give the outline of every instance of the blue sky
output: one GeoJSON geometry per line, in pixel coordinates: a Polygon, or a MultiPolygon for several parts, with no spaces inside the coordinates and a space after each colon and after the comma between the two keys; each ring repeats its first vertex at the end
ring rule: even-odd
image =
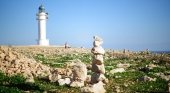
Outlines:
{"type": "Polygon", "coordinates": [[[47,37],[50,41],[50,45],[62,45],[66,42],[72,46],[77,47],[82,47],[92,48],[93,36],[96,35],[102,37],[104,41],[103,48],[119,49],[140,50],[148,49],[151,50],[170,50],[170,0],[0,0],[0,45],[35,45],[38,37],[38,23],[36,19],[36,13],[38,12],[38,8],[42,3],[49,14],[49,18],[47,22],[47,37]]]}

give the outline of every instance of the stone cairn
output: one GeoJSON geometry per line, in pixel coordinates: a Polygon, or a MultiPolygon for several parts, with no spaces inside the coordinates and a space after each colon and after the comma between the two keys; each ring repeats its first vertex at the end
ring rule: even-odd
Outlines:
{"type": "Polygon", "coordinates": [[[105,52],[105,51],[101,46],[103,42],[103,41],[100,37],[96,36],[92,37],[94,38],[93,47],[91,50],[91,51],[93,54],[92,67],[91,69],[93,73],[91,77],[91,82],[90,82],[91,84],[90,85],[85,87],[80,90],[83,92],[87,92],[100,93],[104,93],[106,92],[103,86],[104,85],[108,82],[108,78],[107,80],[105,76],[104,77],[105,71],[103,56],[105,52]]]}
{"type": "Polygon", "coordinates": [[[98,81],[103,81],[101,82],[106,83],[105,79],[106,81],[106,79],[104,75],[105,73],[105,69],[104,65],[103,56],[105,52],[105,51],[101,46],[101,45],[103,42],[103,41],[100,37],[96,36],[92,37],[94,38],[93,47],[91,50],[91,52],[92,52],[94,56],[93,55],[92,66],[92,72],[94,72],[92,75],[91,79],[91,83],[94,84],[100,82],[98,81]]]}

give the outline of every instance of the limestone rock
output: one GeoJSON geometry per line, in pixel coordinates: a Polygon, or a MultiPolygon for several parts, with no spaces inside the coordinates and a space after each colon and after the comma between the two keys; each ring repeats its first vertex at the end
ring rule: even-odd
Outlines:
{"type": "Polygon", "coordinates": [[[77,61],[73,67],[72,69],[73,75],[73,81],[80,80],[81,81],[85,81],[87,76],[87,68],[85,64],[80,61],[77,61]]]}
{"type": "Polygon", "coordinates": [[[105,72],[104,64],[99,65],[95,64],[92,63],[92,71],[97,73],[101,73],[104,74],[105,72]]]}
{"type": "Polygon", "coordinates": [[[83,87],[84,85],[84,81],[74,81],[72,82],[71,82],[70,86],[73,87],[83,87]]]}
{"type": "Polygon", "coordinates": [[[94,93],[94,90],[92,86],[93,85],[89,86],[88,86],[81,88],[81,93],[94,93]]]}
{"type": "Polygon", "coordinates": [[[0,65],[0,70],[6,74],[9,75],[19,74],[23,74],[24,77],[27,78],[28,83],[29,82],[34,82],[33,77],[45,77],[49,75],[50,74],[49,70],[50,72],[50,67],[44,65],[35,61],[34,59],[28,58],[25,56],[12,50],[11,48],[7,47],[3,46],[5,47],[0,47],[0,61],[2,61],[0,65]]]}
{"type": "Polygon", "coordinates": [[[118,73],[125,72],[125,69],[123,68],[117,68],[110,71],[111,74],[117,73],[120,72],[118,73]]]}
{"type": "Polygon", "coordinates": [[[66,69],[66,76],[72,76],[72,74],[73,74],[71,69],[67,68],[66,69]]]}
{"type": "Polygon", "coordinates": [[[72,80],[71,78],[71,82],[70,86],[73,87],[80,87],[84,86],[84,83],[87,77],[87,68],[85,64],[79,60],[73,60],[71,63],[67,64],[66,63],[66,68],[69,70],[67,70],[68,73],[66,73],[70,75],[68,76],[71,76],[72,80]],[[71,72],[70,69],[69,69],[68,69],[68,68],[72,68],[71,69],[71,72]]]}
{"type": "Polygon", "coordinates": [[[108,81],[104,75],[105,74],[97,73],[93,73],[91,77],[91,83],[94,84],[100,82],[98,81],[102,81],[104,83],[108,83],[108,81]]]}
{"type": "Polygon", "coordinates": [[[49,75],[49,79],[51,82],[55,82],[60,79],[62,78],[60,74],[56,73],[51,73],[53,74],[49,75]]]}
{"type": "Polygon", "coordinates": [[[91,83],[91,75],[87,75],[86,81],[84,82],[88,83],[91,83]]]}
{"type": "Polygon", "coordinates": [[[116,93],[120,93],[121,91],[119,86],[115,86],[115,89],[116,93]]]}
{"type": "Polygon", "coordinates": [[[93,71],[91,72],[94,72],[91,77],[91,79],[87,79],[92,81],[90,83],[93,85],[82,88],[81,92],[82,91],[83,92],[87,92],[100,93],[105,93],[105,90],[103,86],[104,85],[103,82],[105,83],[109,82],[108,81],[104,75],[105,73],[105,69],[104,65],[103,56],[105,52],[105,51],[101,46],[101,45],[103,42],[103,41],[100,37],[96,36],[92,37],[94,38],[93,46],[94,46],[91,50],[91,54],[92,52],[94,56],[93,57],[92,66],[91,70],[93,71]]]}
{"type": "Polygon", "coordinates": [[[94,55],[92,63],[99,65],[103,64],[104,63],[103,60],[103,55],[94,55]]]}
{"type": "Polygon", "coordinates": [[[148,76],[145,75],[145,76],[138,78],[138,81],[145,81],[143,82],[150,81],[156,81],[156,78],[152,78],[148,76]]]}
{"type": "Polygon", "coordinates": [[[130,67],[130,64],[125,64],[119,63],[121,64],[117,64],[117,67],[120,68],[126,68],[130,67]]]}
{"type": "Polygon", "coordinates": [[[148,65],[149,69],[152,69],[158,66],[154,64],[150,64],[148,65]]]}
{"type": "Polygon", "coordinates": [[[65,85],[65,80],[63,79],[59,79],[58,82],[60,86],[65,85]]]}
{"type": "Polygon", "coordinates": [[[0,58],[3,59],[5,58],[5,54],[0,52],[0,58]]]}
{"type": "Polygon", "coordinates": [[[98,37],[100,36],[95,36],[93,37],[94,39],[93,46],[97,47],[101,45],[102,43],[103,45],[103,41],[102,38],[98,37]]]}
{"type": "Polygon", "coordinates": [[[103,42],[99,41],[95,41],[94,40],[93,45],[96,47],[100,46],[103,42]]]}
{"type": "Polygon", "coordinates": [[[71,82],[70,78],[67,78],[63,79],[59,79],[58,82],[60,86],[65,85],[69,85],[71,82]]]}
{"type": "Polygon", "coordinates": [[[81,92],[84,93],[90,93],[88,92],[92,93],[90,92],[95,93],[105,93],[106,91],[103,86],[104,85],[103,82],[99,81],[101,82],[95,83],[97,84],[90,85],[86,87],[81,88],[81,92]]]}
{"type": "Polygon", "coordinates": [[[166,79],[164,80],[169,81],[170,79],[170,75],[165,75],[164,73],[160,72],[161,73],[156,73],[154,74],[162,78],[162,79],[166,79]]]}
{"type": "Polygon", "coordinates": [[[24,82],[29,83],[34,83],[35,82],[33,77],[29,78],[26,78],[26,81],[24,82]]]}
{"type": "Polygon", "coordinates": [[[99,54],[104,55],[105,51],[101,46],[97,46],[99,47],[93,47],[91,50],[92,53],[95,54],[99,54]]]}

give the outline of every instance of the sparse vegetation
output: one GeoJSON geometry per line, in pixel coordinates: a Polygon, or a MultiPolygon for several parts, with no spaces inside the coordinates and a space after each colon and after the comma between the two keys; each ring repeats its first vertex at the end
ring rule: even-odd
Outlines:
{"type": "MultiPolygon", "coordinates": [[[[108,57],[105,61],[105,66],[107,73],[109,73],[109,71],[117,67],[115,66],[120,63],[128,63],[132,65],[125,71],[127,72],[113,74],[109,74],[106,75],[109,80],[110,81],[108,85],[106,85],[107,92],[114,92],[115,86],[119,86],[121,91],[128,92],[167,92],[168,82],[165,80],[158,77],[152,74],[160,72],[164,72],[168,70],[165,65],[163,66],[153,67],[155,68],[151,69],[149,74],[142,71],[139,71],[139,68],[141,68],[145,67],[151,63],[152,63],[152,61],[140,56],[134,59],[132,58],[123,57],[117,58],[110,58],[108,57]],[[141,82],[136,79],[146,75],[152,76],[152,78],[156,78],[158,80],[154,81],[150,81],[146,82],[141,81],[141,82]]],[[[44,57],[43,55],[43,58],[36,56],[36,59],[39,61],[44,61],[44,59],[48,60],[48,64],[55,67],[61,67],[63,66],[65,62],[69,62],[69,60],[78,59],[79,59],[87,64],[90,64],[91,60],[91,55],[89,54],[76,54],[78,55],[73,54],[69,54],[67,55],[60,55],[54,56],[56,57],[52,59],[49,55],[49,57],[44,57]],[[60,65],[55,65],[55,66],[52,64],[56,62],[61,63],[60,65]]],[[[144,55],[143,53],[142,55],[144,55]]]]}
{"type": "MultiPolygon", "coordinates": [[[[116,55],[116,56],[105,55],[104,63],[105,65],[106,72],[106,76],[109,80],[109,83],[105,85],[105,88],[107,92],[108,93],[118,92],[127,93],[140,92],[138,93],[155,92],[168,92],[168,83],[165,79],[158,76],[154,73],[162,73],[165,75],[169,75],[170,68],[169,67],[169,59],[168,61],[166,57],[170,57],[168,54],[163,56],[149,54],[145,54],[141,53],[143,54],[133,54],[129,56],[120,56],[116,55]],[[120,73],[110,74],[110,70],[117,68],[117,64],[120,64],[121,62],[122,64],[126,63],[130,64],[130,67],[124,69],[127,71],[120,73]],[[151,78],[155,78],[155,81],[151,81],[139,80],[138,79],[143,77],[147,76],[151,78]],[[156,65],[156,67],[149,67],[150,64],[156,65]],[[148,69],[144,69],[148,67],[148,69]]],[[[46,80],[36,78],[34,83],[25,83],[25,78],[24,78],[20,75],[11,76],[7,76],[1,72],[0,75],[0,93],[20,93],[25,91],[29,91],[37,93],[41,93],[45,91],[52,93],[54,91],[58,93],[80,93],[80,89],[78,88],[72,88],[68,86],[60,86],[56,83],[52,83],[46,80]]],[[[40,62],[49,66],[58,68],[59,67],[64,67],[65,63],[70,62],[70,60],[79,59],[86,64],[90,65],[92,60],[92,54],[90,53],[77,53],[56,55],[56,54],[49,55],[45,55],[40,53],[37,54],[32,57],[38,62],[40,62]]]]}

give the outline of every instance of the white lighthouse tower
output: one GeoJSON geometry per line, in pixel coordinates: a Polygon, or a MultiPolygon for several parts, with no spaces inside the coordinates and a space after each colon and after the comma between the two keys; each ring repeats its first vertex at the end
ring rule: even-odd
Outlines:
{"type": "Polygon", "coordinates": [[[48,46],[49,45],[49,41],[50,40],[46,39],[46,21],[48,18],[48,13],[45,12],[45,9],[42,4],[39,8],[39,10],[37,14],[36,14],[38,22],[38,39],[37,44],[43,46],[48,46]]]}

